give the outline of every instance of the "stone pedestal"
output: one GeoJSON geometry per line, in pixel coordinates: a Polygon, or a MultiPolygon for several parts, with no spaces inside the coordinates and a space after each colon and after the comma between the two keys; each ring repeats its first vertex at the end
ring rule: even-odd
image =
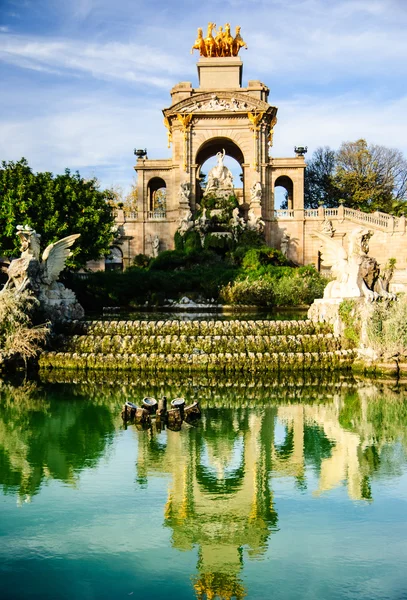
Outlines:
{"type": "Polygon", "coordinates": [[[237,90],[241,88],[242,76],[242,60],[238,57],[200,57],[199,61],[197,65],[200,89],[211,90],[219,90],[230,89],[237,90]]]}
{"type": "Polygon", "coordinates": [[[348,298],[316,299],[310,307],[308,311],[308,318],[314,322],[326,322],[333,325],[334,333],[336,335],[342,335],[344,326],[339,314],[339,307],[344,300],[350,300],[355,302],[355,304],[365,305],[365,298],[356,297],[354,298],[348,298]]]}

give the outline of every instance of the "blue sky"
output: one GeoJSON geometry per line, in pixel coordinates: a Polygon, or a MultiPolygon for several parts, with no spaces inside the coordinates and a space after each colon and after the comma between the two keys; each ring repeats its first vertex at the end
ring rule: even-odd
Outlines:
{"type": "Polygon", "coordinates": [[[249,49],[241,51],[244,63],[243,84],[249,79],[260,79],[270,87],[269,102],[279,108],[272,155],[292,157],[294,145],[308,145],[310,155],[317,146],[326,145],[336,148],[344,141],[364,137],[371,142],[399,148],[407,155],[407,0],[209,0],[205,2],[135,0],[0,0],[0,159],[17,160],[24,155],[34,169],[61,172],[67,167],[79,170],[85,177],[96,175],[104,186],[118,184],[126,188],[133,179],[134,147],[147,147],[149,158],[169,157],[161,110],[170,104],[169,89],[179,81],[190,81],[197,86],[196,57],[189,54],[199,26],[205,28],[209,20],[222,24],[240,25],[249,49]]]}

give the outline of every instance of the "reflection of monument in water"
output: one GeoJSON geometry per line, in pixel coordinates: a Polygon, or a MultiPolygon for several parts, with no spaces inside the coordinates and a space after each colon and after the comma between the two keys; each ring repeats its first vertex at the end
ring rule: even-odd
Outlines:
{"type": "Polygon", "coordinates": [[[199,576],[194,583],[198,597],[205,593],[207,597],[240,598],[245,595],[239,576],[243,563],[243,547],[247,548],[249,556],[258,557],[267,549],[267,540],[271,530],[276,528],[277,518],[268,481],[271,469],[269,448],[273,445],[273,423],[276,410],[268,409],[258,414],[251,414],[246,410],[230,411],[219,420],[216,410],[207,410],[201,426],[182,434],[168,431],[166,447],[159,450],[147,436],[140,438],[137,467],[139,477],[145,477],[150,472],[168,472],[173,476],[165,511],[165,524],[173,530],[172,540],[175,547],[181,550],[191,550],[195,544],[199,547],[199,576]]]}
{"type": "Polygon", "coordinates": [[[371,500],[371,493],[369,480],[380,465],[380,449],[386,442],[368,420],[369,409],[375,390],[360,390],[357,405],[352,395],[346,400],[338,396],[327,404],[296,404],[261,408],[225,410],[207,409],[203,412],[202,426],[181,433],[168,431],[165,444],[152,435],[140,434],[137,467],[139,480],[144,480],[155,473],[169,473],[172,478],[165,510],[165,524],[172,529],[172,545],[181,550],[190,550],[195,546],[199,547],[198,576],[194,581],[197,597],[241,598],[245,593],[240,576],[243,566],[243,547],[250,557],[259,557],[266,551],[270,534],[285,526],[278,519],[278,507],[273,500],[273,479],[280,477],[294,478],[300,490],[307,487],[307,469],[311,468],[317,475],[318,483],[312,491],[315,496],[346,484],[349,499],[356,501],[371,500]],[[347,421],[348,401],[353,411],[355,431],[343,426],[347,421]],[[284,438],[278,441],[277,428],[284,428],[284,438]]]}

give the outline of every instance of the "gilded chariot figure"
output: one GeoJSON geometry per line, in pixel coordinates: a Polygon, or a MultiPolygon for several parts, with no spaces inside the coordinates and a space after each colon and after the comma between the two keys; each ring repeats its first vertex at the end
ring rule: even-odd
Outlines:
{"type": "Polygon", "coordinates": [[[209,22],[208,25],[206,37],[204,37],[202,28],[198,28],[198,36],[194,44],[191,49],[192,54],[194,50],[199,50],[200,56],[209,57],[221,57],[238,56],[239,51],[243,47],[247,49],[247,45],[240,34],[241,26],[236,26],[234,38],[231,34],[231,26],[227,22],[224,27],[220,26],[214,37],[213,30],[216,29],[216,23],[209,22]]]}

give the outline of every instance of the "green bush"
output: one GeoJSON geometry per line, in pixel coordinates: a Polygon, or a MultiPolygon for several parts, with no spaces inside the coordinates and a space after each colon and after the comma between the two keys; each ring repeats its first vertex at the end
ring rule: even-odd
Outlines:
{"type": "Polygon", "coordinates": [[[220,294],[221,299],[227,304],[234,305],[249,305],[270,307],[275,305],[274,296],[274,282],[269,279],[260,279],[253,282],[246,279],[242,281],[237,281],[233,283],[229,283],[221,289],[220,294]]]}
{"type": "Polygon", "coordinates": [[[133,260],[133,265],[131,266],[142,267],[148,267],[150,263],[151,259],[152,258],[146,255],[147,254],[140,253],[135,256],[133,260]]]}
{"type": "Polygon", "coordinates": [[[17,295],[13,290],[4,290],[0,298],[0,365],[10,359],[17,358],[22,358],[26,364],[28,359],[33,358],[44,344],[48,333],[47,326],[33,326],[32,318],[35,311],[38,307],[39,303],[31,291],[26,290],[17,295]]]}
{"type": "Polygon", "coordinates": [[[220,291],[220,296],[226,304],[252,304],[258,306],[295,306],[312,303],[315,298],[322,297],[326,281],[312,266],[298,268],[266,266],[262,270],[252,271],[244,278],[231,282],[220,291]]]}
{"type": "Polygon", "coordinates": [[[390,304],[387,302],[376,303],[367,323],[367,336],[369,344],[379,352],[389,354],[407,354],[407,295],[402,295],[397,301],[390,304]]]}
{"type": "Polygon", "coordinates": [[[207,250],[211,250],[224,255],[233,248],[234,242],[233,238],[225,235],[217,235],[213,233],[208,233],[205,237],[204,248],[207,250]]]}
{"type": "Polygon", "coordinates": [[[287,261],[284,255],[279,250],[267,246],[263,246],[258,248],[252,248],[246,251],[242,259],[242,267],[246,270],[256,270],[263,266],[268,265],[278,266],[287,265],[287,261]]]}
{"type": "Polygon", "coordinates": [[[183,248],[186,253],[191,253],[196,252],[202,250],[201,238],[197,230],[191,230],[185,233],[183,244],[183,248]]]}

